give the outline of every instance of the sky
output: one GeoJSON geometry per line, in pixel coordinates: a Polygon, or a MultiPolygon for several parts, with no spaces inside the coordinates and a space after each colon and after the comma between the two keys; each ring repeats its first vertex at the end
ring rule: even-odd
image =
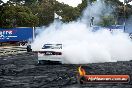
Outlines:
{"type": "Polygon", "coordinates": [[[2,0],[3,2],[7,2],[9,0],[2,0]]]}
{"type": "MultiPolygon", "coordinates": [[[[128,3],[132,5],[132,2],[128,3]]],[[[125,0],[120,0],[122,2],[125,0]]]]}
{"type": "MultiPolygon", "coordinates": [[[[70,4],[68,5],[75,7],[83,1],[81,0],[58,0],[56,1],[63,2],[66,4],[70,4]]],[[[132,2],[128,3],[132,5],[132,2]]],[[[122,2],[125,0],[120,0],[122,2]]]]}
{"type": "Polygon", "coordinates": [[[82,2],[82,0],[58,0],[56,1],[62,2],[71,6],[76,7],[78,7],[76,6],[82,2]]]}
{"type": "MultiPolygon", "coordinates": [[[[71,6],[75,7],[83,1],[81,0],[58,0],[56,1],[62,2],[71,6]]],[[[2,1],[7,2],[9,0],[4,0],[2,1]]],[[[119,0],[123,2],[125,0],[119,0]]],[[[128,3],[132,5],[132,2],[128,3]]]]}

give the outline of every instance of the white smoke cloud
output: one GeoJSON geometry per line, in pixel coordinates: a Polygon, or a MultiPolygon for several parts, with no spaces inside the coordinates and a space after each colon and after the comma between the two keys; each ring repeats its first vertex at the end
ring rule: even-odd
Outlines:
{"type": "MultiPolygon", "coordinates": [[[[83,12],[83,16],[80,21],[79,19],[77,22],[64,23],[56,21],[42,31],[41,32],[36,38],[32,45],[33,50],[40,50],[44,44],[49,44],[47,43],[53,44],[51,43],[56,44],[57,43],[63,44],[63,56],[66,63],[75,64],[93,63],[104,62],[124,61],[131,60],[132,58],[131,52],[132,48],[132,43],[128,36],[128,34],[117,31],[116,30],[113,34],[109,31],[102,28],[102,29],[96,32],[91,32],[92,28],[88,27],[87,23],[89,23],[88,20],[84,20],[91,16],[88,13],[88,8],[92,8],[92,6],[90,6],[83,12]]],[[[95,8],[90,11],[90,14],[95,17],[99,19],[101,12],[105,10],[103,9],[106,8],[105,4],[100,1],[96,2],[93,6],[95,8]]]]}
{"type": "Polygon", "coordinates": [[[89,6],[83,11],[83,14],[81,18],[81,21],[85,23],[85,22],[88,23],[89,23],[91,18],[94,17],[94,22],[98,23],[100,21],[100,17],[103,15],[107,15],[108,13],[108,15],[113,11],[107,6],[106,6],[104,2],[100,0],[98,0],[98,1],[90,4],[88,3],[89,6]],[[107,8],[106,9],[106,7],[107,7],[107,8]]]}
{"type": "Polygon", "coordinates": [[[125,32],[130,33],[132,33],[132,15],[130,18],[126,20],[126,24],[125,27],[126,25],[125,29],[126,28],[125,32]]]}

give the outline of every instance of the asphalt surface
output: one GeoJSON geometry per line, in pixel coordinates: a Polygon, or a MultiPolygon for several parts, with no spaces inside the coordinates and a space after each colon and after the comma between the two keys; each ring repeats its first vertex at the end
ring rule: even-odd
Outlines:
{"type": "MultiPolygon", "coordinates": [[[[23,53],[25,54],[12,55],[4,56],[0,56],[0,88],[132,88],[132,81],[129,81],[131,82],[125,84],[121,83],[117,83],[113,84],[111,83],[107,84],[103,83],[93,84],[84,84],[82,85],[78,84],[76,75],[77,77],[78,70],[77,70],[80,65],[57,65],[37,65],[36,60],[37,57],[36,54],[32,53],[23,53]]],[[[132,78],[132,61],[127,61],[123,62],[119,62],[101,63],[96,63],[84,65],[81,66],[86,70],[87,74],[126,74],[130,75],[131,80],[132,78]]]]}

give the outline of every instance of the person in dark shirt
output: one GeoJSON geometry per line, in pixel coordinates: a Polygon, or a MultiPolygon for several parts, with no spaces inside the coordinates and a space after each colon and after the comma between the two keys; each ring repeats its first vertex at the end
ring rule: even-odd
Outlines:
{"type": "Polygon", "coordinates": [[[27,52],[32,52],[31,45],[27,45],[27,52]]]}

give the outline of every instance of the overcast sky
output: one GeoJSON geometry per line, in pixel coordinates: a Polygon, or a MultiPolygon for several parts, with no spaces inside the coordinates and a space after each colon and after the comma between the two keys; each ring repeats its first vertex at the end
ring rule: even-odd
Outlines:
{"type": "Polygon", "coordinates": [[[56,0],[60,2],[64,2],[64,3],[69,5],[75,7],[83,1],[81,0],[56,0]]]}
{"type": "MultiPolygon", "coordinates": [[[[75,7],[83,1],[81,0],[58,0],[56,1],[63,2],[66,4],[70,4],[68,5],[75,7]]],[[[4,0],[2,1],[7,2],[9,0],[4,0]]],[[[123,2],[125,0],[119,0],[123,2]]],[[[132,5],[132,2],[129,3],[132,5]]]]}
{"type": "Polygon", "coordinates": [[[4,2],[9,1],[7,0],[1,0],[4,2]]]}
{"type": "MultiPolygon", "coordinates": [[[[125,1],[123,0],[119,0],[123,2],[125,1]]],[[[132,2],[128,3],[132,5],[132,2]]]]}

